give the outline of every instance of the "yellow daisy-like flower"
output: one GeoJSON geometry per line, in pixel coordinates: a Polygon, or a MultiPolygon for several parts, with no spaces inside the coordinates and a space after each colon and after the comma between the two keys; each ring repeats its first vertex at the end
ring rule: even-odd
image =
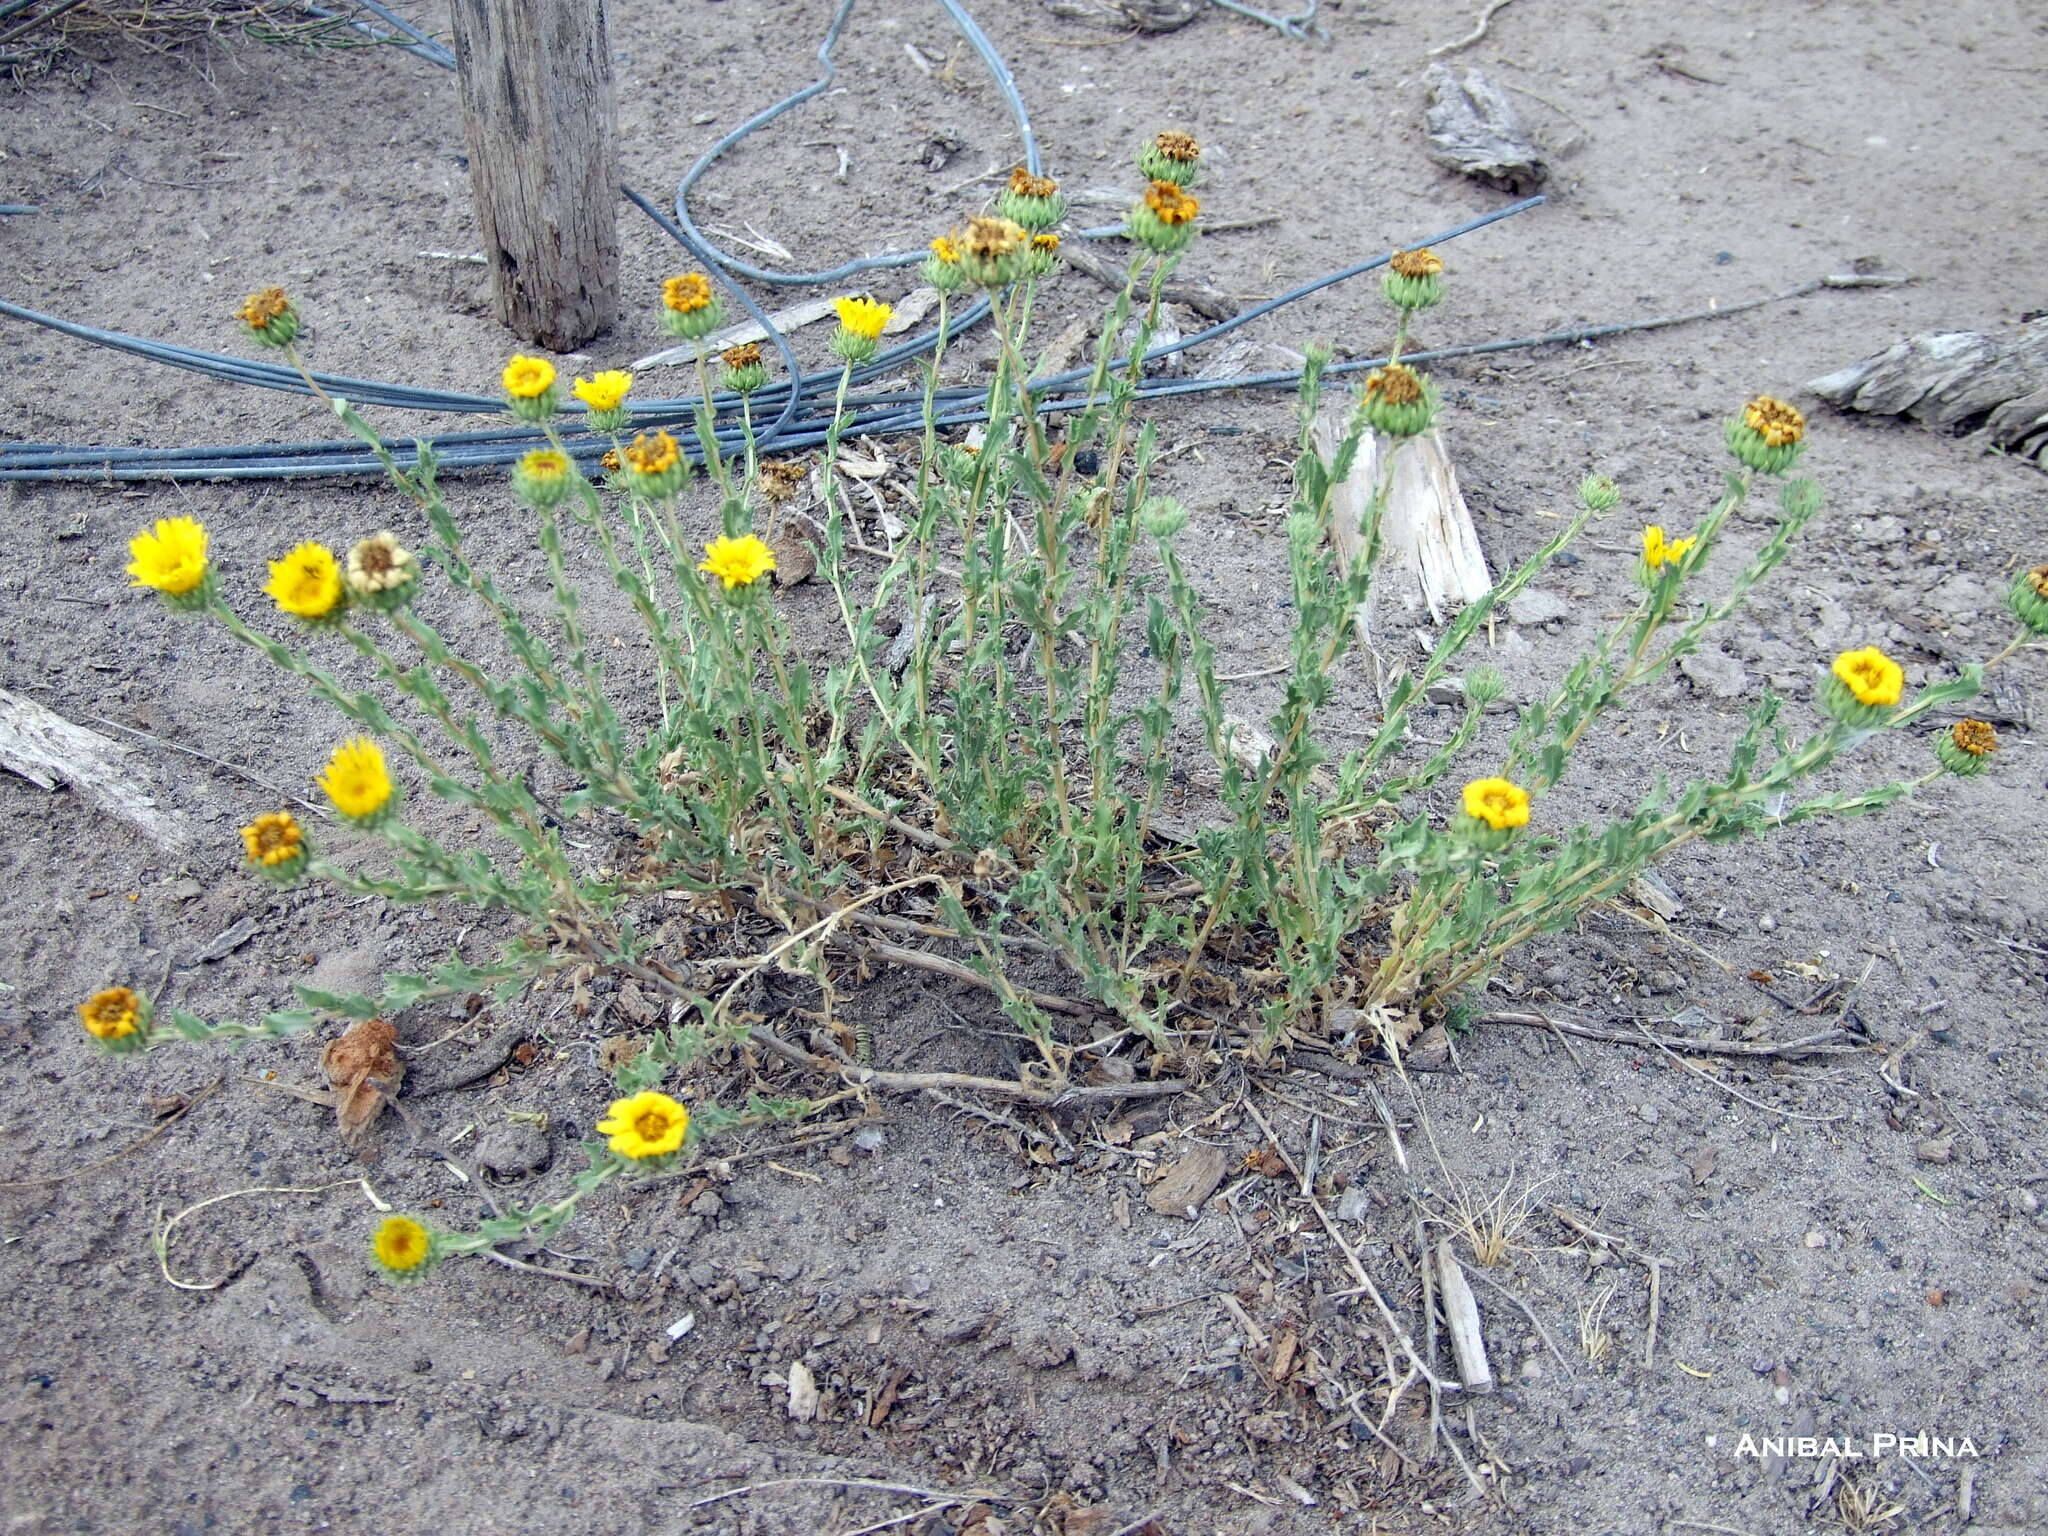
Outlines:
{"type": "Polygon", "coordinates": [[[1462,800],[1465,813],[1497,832],[1522,827],[1528,823],[1531,803],[1527,792],[1510,781],[1496,777],[1472,781],[1463,788],[1462,800]]]}
{"type": "Polygon", "coordinates": [[[552,363],[543,358],[516,355],[505,365],[501,381],[505,393],[515,399],[525,400],[538,399],[554,386],[558,373],[552,363]]]}
{"type": "Polygon", "coordinates": [[[253,330],[261,331],[290,310],[291,302],[283,287],[272,286],[248,296],[233,316],[253,330]]]}
{"type": "Polygon", "coordinates": [[[254,822],[240,829],[249,862],[265,868],[271,868],[289,863],[301,857],[305,850],[304,833],[296,819],[289,811],[260,814],[254,822]]]}
{"type": "Polygon", "coordinates": [[[115,987],[98,992],[85,1002],[77,1005],[83,1028],[96,1039],[109,1042],[135,1035],[141,1026],[142,1004],[137,995],[127,987],[115,987]]]}
{"type": "Polygon", "coordinates": [[[1445,263],[1434,251],[1427,247],[1394,253],[1389,263],[1390,269],[1397,275],[1414,278],[1442,275],[1445,263]]]}
{"type": "Polygon", "coordinates": [[[633,374],[624,370],[603,370],[587,380],[579,376],[573,382],[572,393],[593,411],[606,413],[618,410],[634,383],[633,374]]]}
{"type": "Polygon", "coordinates": [[[610,1150],[635,1161],[664,1156],[680,1149],[686,1137],[689,1123],[688,1109],[667,1095],[652,1090],[614,1101],[606,1118],[597,1123],[596,1132],[607,1137],[610,1150]]]}
{"type": "Polygon", "coordinates": [[[893,312],[889,304],[865,298],[843,297],[836,300],[834,306],[841,325],[851,334],[867,341],[873,341],[881,335],[893,312]]]}
{"type": "Polygon", "coordinates": [[[335,748],[318,780],[319,786],[342,815],[353,821],[368,821],[377,817],[391,802],[395,790],[383,754],[375,741],[368,737],[355,737],[335,748]]]}
{"type": "Polygon", "coordinates": [[[667,279],[663,286],[663,302],[666,308],[679,314],[687,314],[708,307],[713,301],[715,294],[709,278],[701,272],[691,272],[667,279]]]}
{"type": "Polygon", "coordinates": [[[961,254],[958,245],[945,235],[934,238],[930,243],[930,251],[939,261],[950,265],[959,262],[961,254]]]}
{"type": "Polygon", "coordinates": [[[135,586],[153,589],[173,598],[189,595],[204,582],[208,568],[208,535],[202,524],[186,516],[156,521],[153,530],[138,532],[128,544],[132,562],[127,568],[135,586]]]}
{"type": "Polygon", "coordinates": [[[394,1275],[412,1274],[427,1263],[432,1256],[432,1235],[422,1223],[411,1217],[392,1214],[381,1221],[373,1236],[372,1251],[378,1264],[394,1275]]]}
{"type": "Polygon", "coordinates": [[[1200,201],[1171,181],[1155,180],[1148,187],[1144,196],[1144,204],[1162,224],[1172,227],[1190,223],[1199,215],[1200,201]]]}
{"type": "Polygon", "coordinates": [[[333,552],[323,545],[307,541],[293,548],[283,559],[268,563],[270,579],[264,589],[284,612],[309,621],[330,617],[344,600],[344,583],[341,568],[333,552]]]}
{"type": "Polygon", "coordinates": [[[712,540],[706,547],[706,557],[697,569],[722,581],[726,589],[749,585],[776,569],[776,561],[767,544],[753,534],[737,538],[720,537],[712,540]]]}
{"type": "Polygon", "coordinates": [[[1841,653],[1832,664],[1831,672],[1849,691],[1860,705],[1873,707],[1891,707],[1897,705],[1902,697],[1904,677],[1901,666],[1875,647],[1867,647],[1859,650],[1841,653]]]}
{"type": "Polygon", "coordinates": [[[1643,559],[1646,567],[1653,572],[1664,566],[1680,562],[1697,541],[1691,537],[1667,542],[1661,525],[1647,525],[1643,532],[1643,559]]]}
{"type": "Polygon", "coordinates": [[[1744,423],[1759,435],[1768,447],[1777,448],[1798,443],[1803,438],[1805,427],[1804,415],[1790,404],[1769,396],[1759,396],[1748,403],[1744,412],[1744,423]]]}

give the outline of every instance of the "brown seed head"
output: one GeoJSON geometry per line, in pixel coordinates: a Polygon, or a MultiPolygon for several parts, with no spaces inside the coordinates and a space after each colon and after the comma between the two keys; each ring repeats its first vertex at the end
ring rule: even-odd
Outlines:
{"type": "Polygon", "coordinates": [[[2035,593],[2044,599],[2048,599],[2048,563],[2030,569],[2026,575],[2027,582],[2035,593]]]}
{"type": "Polygon", "coordinates": [[[1168,159],[1181,163],[1192,163],[1198,160],[1201,152],[1197,141],[1190,135],[1182,131],[1170,130],[1159,134],[1153,142],[1160,153],[1168,159]]]}
{"type": "Polygon", "coordinates": [[[721,353],[721,359],[725,366],[735,370],[757,366],[762,362],[762,352],[759,343],[745,343],[728,349],[721,353]]]}
{"type": "Polygon", "coordinates": [[[1444,269],[1443,261],[1430,248],[1418,248],[1413,250],[1398,252],[1391,258],[1390,265],[1392,271],[1401,277],[1416,278],[1440,275],[1444,269]]]}
{"type": "Polygon", "coordinates": [[[978,216],[969,219],[958,243],[968,257],[986,261],[999,261],[1013,254],[1028,242],[1028,232],[1011,220],[994,217],[978,216]]]}
{"type": "Polygon", "coordinates": [[[261,329],[287,312],[291,303],[284,288],[273,286],[247,297],[235,317],[253,329],[261,329]]]}
{"type": "Polygon", "coordinates": [[[1019,166],[1012,170],[1007,187],[1011,194],[1023,197],[1050,199],[1058,194],[1058,183],[1050,178],[1034,174],[1025,167],[1019,166]]]}
{"type": "Polygon", "coordinates": [[[779,503],[792,498],[804,483],[809,473],[809,466],[800,460],[772,459],[762,461],[759,466],[759,485],[764,498],[773,503],[779,503]]]}

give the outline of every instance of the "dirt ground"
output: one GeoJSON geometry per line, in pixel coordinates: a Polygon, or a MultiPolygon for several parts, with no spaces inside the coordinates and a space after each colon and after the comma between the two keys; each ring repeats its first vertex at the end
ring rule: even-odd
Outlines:
{"type": "MultiPolygon", "coordinates": [[[[294,980],[347,991],[501,934],[492,919],[261,886],[235,869],[234,829],[275,797],[169,743],[304,786],[340,726],[225,639],[125,590],[125,538],[152,517],[198,515],[240,585],[286,542],[412,526],[382,487],[315,483],[7,487],[0,683],[74,718],[148,732],[141,759],[210,837],[203,856],[173,861],[72,797],[0,775],[0,1283],[6,1290],[0,1501],[9,1533],[312,1530],[1111,1533],[1516,1532],[2048,1531],[2048,1416],[2037,1383],[2048,1259],[2047,886],[2039,870],[2041,650],[2016,658],[1991,703],[2007,745],[1988,777],[1940,784],[1908,809],[1680,855],[1664,871],[1683,906],[1667,929],[1610,909],[1516,957],[1490,1001],[1600,1028],[1770,1043],[1840,1029],[1841,1055],[1720,1060],[1490,1024],[1413,1082],[1221,1061],[1198,1094],[1004,1126],[932,1101],[889,1101],[857,1137],[743,1136],[689,1176],[598,1200],[535,1259],[606,1289],[467,1260],[402,1289],[369,1270],[367,1192],[462,1225],[480,1198],[393,1126],[362,1161],[338,1146],[328,1114],[251,1079],[313,1083],[318,1042],[107,1059],[77,1030],[73,1002],[118,979],[221,1018],[288,1005],[294,980]],[[1410,1204],[1371,1094],[1397,1117],[1424,1210],[1471,1270],[1500,1391],[1448,1405],[1435,1459],[1404,1461],[1372,1438],[1394,1358],[1345,1252],[1375,1277],[1404,1329],[1422,1326],[1410,1204]],[[1148,1180],[1199,1145],[1222,1148],[1232,1171],[1193,1223],[1147,1206],[1148,1180]],[[1922,1431],[1969,1445],[1919,1457],[1768,1454],[1761,1438],[1807,1435],[1853,1449],[1922,1431]],[[1314,1141],[1316,1198],[1240,1165],[1274,1143],[1298,1168],[1314,1141]],[[784,1411],[798,1361],[827,1395],[817,1423],[784,1411]],[[1469,1230],[1494,1225],[1506,1257],[1475,1264],[1469,1230]]],[[[1589,7],[1515,0],[1455,62],[1485,67],[1555,154],[1549,206],[1446,247],[1454,286],[1423,340],[1454,342],[1740,303],[1877,258],[1912,284],[1821,293],[1707,324],[1444,366],[1451,445],[1496,571],[1542,544],[1582,473],[1614,474],[1631,501],[1497,627],[1495,658],[1519,701],[1556,679],[1625,600],[1637,523],[1688,524],[1719,486],[1718,421],[1752,392],[1782,393],[1916,330],[1998,328],[2043,305],[2046,20],[2010,1],[1589,7]]],[[[396,52],[305,54],[216,40],[163,57],[118,43],[0,95],[0,199],[42,209],[0,221],[0,295],[89,323],[225,351],[240,295],[282,281],[311,316],[317,367],[486,392],[511,342],[488,318],[478,267],[426,254],[475,250],[451,78],[396,52]]],[[[1419,133],[1425,53],[1470,31],[1472,11],[1324,6],[1325,48],[1214,9],[1162,36],[990,0],[976,14],[1013,66],[1053,172],[1072,189],[1133,186],[1127,155],[1157,127],[1185,126],[1211,147],[1210,214],[1277,222],[1204,239],[1189,270],[1237,296],[1264,295],[1506,201],[1431,164],[1419,133]]],[[[1877,643],[1926,682],[2004,644],[2003,583],[2048,554],[2048,483],[2039,471],[1904,424],[1845,418],[1806,399],[1829,513],[1716,652],[1590,737],[1552,815],[1607,814],[1713,757],[1766,684],[1802,717],[1835,650],[1877,643]]],[[[781,241],[807,267],[918,243],[964,214],[1018,150],[985,77],[936,6],[863,0],[834,91],[739,150],[707,183],[704,222],[781,241]]],[[[562,1188],[608,1095],[598,1043],[639,1026],[637,998],[599,986],[586,1013],[552,990],[483,1013],[424,1006],[398,1021],[419,1079],[523,1037],[522,1059],[412,1109],[424,1130],[513,1170],[515,1197],[562,1188]]],[[[659,199],[715,135],[809,78],[827,5],[616,2],[623,178],[659,199]]],[[[1281,659],[1287,400],[1218,394],[1157,410],[1227,673],[1281,659]]],[[[13,440],[173,444],[332,436],[305,401],[208,383],[10,322],[0,327],[0,431],[13,440]]],[[[1000,1021],[978,996],[885,977],[857,994],[883,1066],[1004,1067],[1000,1021]]],[[[611,367],[655,349],[654,285],[682,262],[643,217],[622,207],[630,318],[572,362],[611,367]]],[[[1385,333],[1375,292],[1352,283],[1257,323],[1260,340],[1371,355],[1385,333]]],[[[479,554],[532,593],[525,518],[488,474],[455,482],[479,554]]],[[[1917,775],[1927,743],[1884,738],[1840,782],[1917,775]]],[[[1387,1432],[1412,1457],[1427,1441],[1411,1389],[1387,1432]]],[[[798,624],[826,625],[830,594],[813,585],[783,595],[798,624]]],[[[630,613],[594,602],[596,633],[638,645],[630,613]]],[[[1068,276],[1056,319],[1093,312],[1101,292],[1068,276]]],[[[1270,676],[1232,692],[1254,719],[1278,701],[1270,676]]],[[[472,424],[382,415],[398,433],[472,424]]]]}

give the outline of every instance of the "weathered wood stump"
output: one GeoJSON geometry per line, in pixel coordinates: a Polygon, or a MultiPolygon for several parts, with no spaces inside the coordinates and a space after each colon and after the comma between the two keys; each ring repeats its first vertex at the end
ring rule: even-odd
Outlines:
{"type": "Polygon", "coordinates": [[[573,351],[610,326],[618,312],[619,250],[616,222],[615,97],[601,0],[454,0],[451,9],[473,197],[492,279],[496,318],[523,338],[555,351],[573,351]]]}

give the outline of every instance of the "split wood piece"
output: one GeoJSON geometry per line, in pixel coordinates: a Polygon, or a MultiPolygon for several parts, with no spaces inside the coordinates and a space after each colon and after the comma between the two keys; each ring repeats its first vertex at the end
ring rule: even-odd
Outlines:
{"type": "Polygon", "coordinates": [[[1452,170],[1514,193],[1530,192],[1548,178],[1546,157],[1531,138],[1519,125],[1505,95],[1477,70],[1468,70],[1461,81],[1443,64],[1430,64],[1425,77],[1432,97],[1424,115],[1431,158],[1452,170]]]}
{"type": "Polygon", "coordinates": [[[1844,409],[1873,414],[1902,415],[1944,433],[1981,427],[1992,447],[2048,467],[2048,317],[2010,331],[1992,334],[1968,332],[1928,333],[1908,337],[1852,366],[1809,382],[1807,390],[1844,409]]]}
{"type": "Polygon", "coordinates": [[[186,854],[200,841],[195,828],[183,815],[160,806],[154,787],[128,761],[132,748],[75,724],[33,701],[0,689],[0,765],[49,791],[65,784],[100,809],[135,828],[168,854],[186,854]]]}
{"type": "Polygon", "coordinates": [[[454,0],[450,11],[475,213],[491,273],[494,312],[499,321],[526,340],[557,352],[573,351],[612,325],[618,314],[620,251],[616,215],[615,94],[601,0],[454,0]]]}
{"type": "MultiPolygon", "coordinates": [[[[1376,432],[1365,433],[1349,474],[1332,496],[1332,537],[1341,567],[1348,571],[1361,552],[1360,524],[1379,485],[1389,454],[1395,454],[1387,504],[1382,516],[1380,569],[1359,619],[1361,638],[1370,644],[1374,616],[1388,592],[1388,575],[1405,576],[1396,591],[1411,608],[1418,599],[1433,621],[1441,624],[1447,609],[1472,602],[1491,590],[1493,582],[1441,431],[1434,429],[1400,448],[1376,432]]],[[[1347,433],[1354,407],[1347,396],[1326,402],[1314,426],[1315,446],[1326,458],[1333,455],[1347,433]]]]}
{"type": "Polygon", "coordinates": [[[1475,1394],[1491,1393],[1496,1385],[1487,1358],[1476,1301],[1449,1239],[1439,1241],[1436,1252],[1441,1301],[1459,1374],[1466,1390],[1475,1394]]]}

